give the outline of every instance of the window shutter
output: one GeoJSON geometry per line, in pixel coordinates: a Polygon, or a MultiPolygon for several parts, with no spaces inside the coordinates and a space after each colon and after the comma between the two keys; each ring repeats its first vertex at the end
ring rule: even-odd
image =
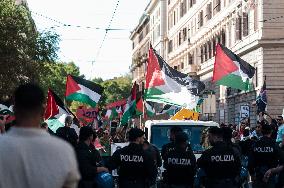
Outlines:
{"type": "Polygon", "coordinates": [[[243,36],[247,36],[248,34],[248,14],[247,13],[243,13],[243,36]]]}
{"type": "Polygon", "coordinates": [[[256,3],[254,10],[254,30],[255,32],[258,28],[258,10],[257,12],[258,8],[257,4],[256,3]]]}
{"type": "Polygon", "coordinates": [[[236,20],[236,34],[235,32],[236,36],[236,40],[241,40],[241,19],[239,16],[236,20]]]}

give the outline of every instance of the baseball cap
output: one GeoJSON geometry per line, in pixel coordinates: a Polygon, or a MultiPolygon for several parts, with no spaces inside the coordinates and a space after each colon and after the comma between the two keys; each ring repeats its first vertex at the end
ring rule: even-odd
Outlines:
{"type": "Polygon", "coordinates": [[[129,141],[134,141],[138,138],[143,136],[145,134],[141,129],[135,128],[131,128],[129,132],[129,141]]]}

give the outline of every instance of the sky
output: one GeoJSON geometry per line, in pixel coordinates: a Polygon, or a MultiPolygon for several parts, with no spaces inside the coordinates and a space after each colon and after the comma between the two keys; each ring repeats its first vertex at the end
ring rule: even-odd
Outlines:
{"type": "Polygon", "coordinates": [[[150,0],[27,0],[29,8],[32,12],[32,16],[39,31],[47,30],[52,30],[61,36],[59,56],[60,61],[67,62],[73,61],[80,69],[80,73],[85,75],[89,79],[97,77],[103,78],[104,80],[123,75],[129,72],[129,66],[131,65],[132,51],[132,43],[129,37],[132,30],[137,26],[138,22],[150,0]],[[110,29],[123,29],[108,32],[104,41],[105,31],[109,24],[115,8],[118,3],[116,12],[110,25],[110,29]],[[72,26],[63,26],[65,24],[72,26]]]}

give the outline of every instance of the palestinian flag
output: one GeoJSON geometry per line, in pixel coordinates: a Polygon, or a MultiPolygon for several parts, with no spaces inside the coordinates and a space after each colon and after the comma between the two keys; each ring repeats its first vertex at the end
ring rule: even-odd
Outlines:
{"type": "Polygon", "coordinates": [[[260,112],[264,112],[266,111],[267,101],[266,86],[266,77],[265,77],[263,85],[259,94],[257,98],[256,97],[257,113],[258,115],[260,112]]]}
{"type": "Polygon", "coordinates": [[[152,117],[155,116],[156,112],[155,113],[154,103],[149,101],[147,102],[148,101],[143,102],[145,103],[146,113],[146,114],[148,117],[152,117]]]}
{"type": "Polygon", "coordinates": [[[241,90],[247,91],[250,89],[250,85],[249,80],[250,79],[254,76],[255,72],[255,68],[253,67],[248,63],[243,60],[226,47],[220,44],[218,44],[216,48],[216,53],[213,73],[213,77],[212,81],[217,83],[218,85],[222,85],[241,90]]]}
{"type": "Polygon", "coordinates": [[[123,125],[128,124],[128,122],[132,117],[136,116],[136,97],[137,85],[135,81],[134,83],[131,90],[131,96],[128,97],[125,109],[121,119],[121,124],[123,125]]]}
{"type": "Polygon", "coordinates": [[[93,107],[97,106],[96,105],[99,101],[103,92],[103,88],[99,85],[95,83],[88,80],[82,79],[82,78],[70,75],[67,76],[66,89],[66,99],[72,101],[72,100],[81,102],[89,105],[93,107]]]}
{"type": "Polygon", "coordinates": [[[165,104],[167,105],[164,105],[163,109],[157,114],[159,115],[166,114],[166,113],[170,115],[174,115],[176,113],[177,107],[171,105],[165,104]]]}
{"type": "Polygon", "coordinates": [[[74,114],[66,107],[61,99],[50,89],[48,90],[48,94],[47,105],[45,111],[45,119],[48,124],[48,126],[55,134],[56,132],[56,131],[59,127],[63,127],[65,123],[65,118],[69,115],[70,115],[74,118],[76,118],[74,114]]]}
{"type": "Polygon", "coordinates": [[[198,97],[202,92],[205,88],[204,83],[193,79],[186,75],[176,70],[169,66],[155,50],[150,46],[149,53],[148,62],[146,75],[145,94],[145,100],[159,103],[163,103],[178,106],[182,106],[191,109],[195,108],[199,97],[198,97]]]}
{"type": "Polygon", "coordinates": [[[142,93],[140,91],[138,94],[137,92],[136,101],[136,116],[139,116],[143,114],[144,109],[142,108],[144,108],[143,103],[142,93]]]}
{"type": "Polygon", "coordinates": [[[14,113],[13,112],[12,109],[7,107],[6,105],[2,104],[0,104],[0,116],[10,115],[14,113]]]}
{"type": "Polygon", "coordinates": [[[119,115],[116,108],[114,107],[112,108],[107,110],[105,117],[109,119],[110,120],[112,120],[118,117],[119,117],[119,115]]]}

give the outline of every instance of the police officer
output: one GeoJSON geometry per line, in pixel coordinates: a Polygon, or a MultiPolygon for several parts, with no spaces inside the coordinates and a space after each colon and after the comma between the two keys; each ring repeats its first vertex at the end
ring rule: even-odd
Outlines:
{"type": "MultiPolygon", "coordinates": [[[[175,145],[175,137],[177,133],[183,132],[182,128],[179,126],[173,126],[170,130],[170,142],[162,146],[161,155],[163,160],[165,160],[165,158],[168,152],[174,149],[175,145]]],[[[191,148],[189,144],[187,146],[190,151],[191,149],[191,148]]]]}
{"type": "Polygon", "coordinates": [[[169,151],[165,157],[165,159],[164,166],[167,171],[167,182],[170,188],[193,188],[194,176],[196,172],[196,159],[191,149],[188,149],[188,136],[185,132],[180,132],[175,135],[175,144],[174,148],[170,151],[169,151]]]}
{"type": "Polygon", "coordinates": [[[223,133],[221,129],[217,127],[211,127],[208,132],[208,137],[210,144],[213,147],[203,152],[202,156],[198,159],[197,163],[198,167],[202,169],[206,175],[203,185],[207,188],[224,188],[222,187],[231,188],[235,188],[239,187],[238,179],[240,172],[241,168],[241,164],[239,156],[231,146],[227,144],[223,141],[223,133]]]}
{"type": "MultiPolygon", "coordinates": [[[[170,130],[170,142],[162,146],[161,155],[164,162],[166,161],[166,157],[170,151],[174,149],[175,145],[175,137],[177,133],[183,132],[182,128],[179,126],[173,126],[170,130]]],[[[163,179],[163,184],[168,184],[167,181],[167,172],[166,170],[162,173],[163,179]]],[[[187,144],[187,148],[192,151],[190,144],[187,144]]]]}
{"type": "Polygon", "coordinates": [[[107,166],[111,170],[118,168],[119,182],[119,188],[129,188],[131,187],[136,188],[146,188],[150,186],[151,177],[155,176],[157,170],[155,167],[154,160],[151,155],[143,150],[144,136],[144,132],[137,128],[132,128],[129,132],[129,140],[130,144],[123,148],[116,151],[111,158],[107,166]]]}
{"type": "Polygon", "coordinates": [[[272,130],[271,126],[266,122],[262,120],[261,125],[261,131],[263,135],[253,146],[251,154],[249,156],[248,168],[253,182],[253,187],[267,187],[265,188],[275,187],[275,176],[271,176],[269,179],[264,181],[264,175],[266,171],[272,168],[274,168],[278,166],[280,158],[280,153],[279,149],[276,145],[274,140],[271,138],[272,130]]]}

